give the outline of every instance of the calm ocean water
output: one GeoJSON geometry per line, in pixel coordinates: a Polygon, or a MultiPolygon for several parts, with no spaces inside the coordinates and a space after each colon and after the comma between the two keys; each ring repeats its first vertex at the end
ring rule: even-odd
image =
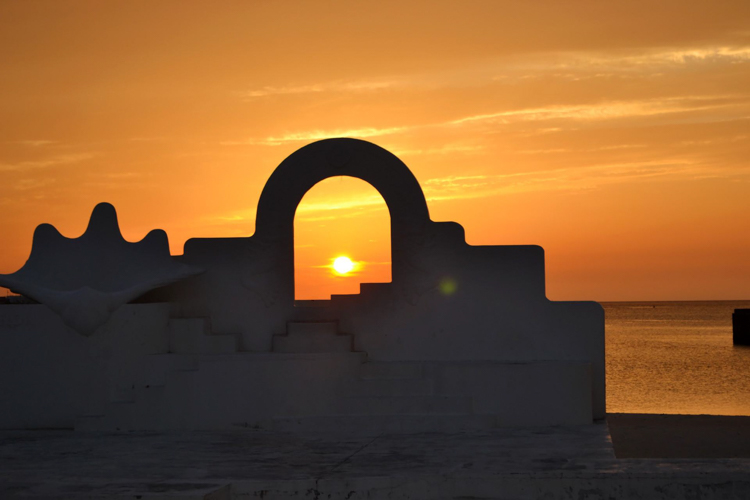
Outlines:
{"type": "Polygon", "coordinates": [[[689,414],[750,415],[750,347],[735,347],[732,343],[732,313],[735,308],[750,308],[750,301],[717,301],[713,302],[675,302],[603,303],[606,314],[606,350],[607,412],[689,414]]]}

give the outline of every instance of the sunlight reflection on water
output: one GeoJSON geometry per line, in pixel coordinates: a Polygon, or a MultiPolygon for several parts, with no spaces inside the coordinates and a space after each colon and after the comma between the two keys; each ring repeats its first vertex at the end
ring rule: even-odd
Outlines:
{"type": "Polygon", "coordinates": [[[606,314],[606,350],[607,412],[742,415],[750,415],[750,347],[732,346],[732,313],[735,308],[750,308],[750,301],[705,302],[603,303],[606,314]]]}

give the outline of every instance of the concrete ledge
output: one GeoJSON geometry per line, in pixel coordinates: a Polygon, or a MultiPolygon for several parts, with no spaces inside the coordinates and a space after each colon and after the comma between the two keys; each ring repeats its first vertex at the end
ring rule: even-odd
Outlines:
{"type": "Polygon", "coordinates": [[[743,458],[750,459],[750,417],[738,416],[630,414],[616,413],[607,416],[617,458],[743,458]]]}

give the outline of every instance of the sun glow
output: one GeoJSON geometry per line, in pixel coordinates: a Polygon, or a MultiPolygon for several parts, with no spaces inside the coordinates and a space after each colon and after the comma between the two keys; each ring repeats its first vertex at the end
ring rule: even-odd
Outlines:
{"type": "Polygon", "coordinates": [[[345,275],[349,273],[354,269],[355,265],[353,261],[349,258],[345,256],[341,256],[336,258],[335,258],[332,264],[332,267],[337,274],[341,275],[345,275]]]}

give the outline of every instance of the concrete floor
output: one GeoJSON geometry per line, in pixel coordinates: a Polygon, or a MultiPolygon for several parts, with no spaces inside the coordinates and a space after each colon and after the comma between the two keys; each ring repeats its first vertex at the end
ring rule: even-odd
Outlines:
{"type": "Polygon", "coordinates": [[[393,434],[374,436],[343,435],[331,433],[308,435],[252,430],[208,432],[94,434],[69,431],[0,431],[0,498],[84,499],[129,498],[211,499],[262,498],[358,499],[363,498],[561,499],[600,499],[641,498],[750,499],[750,459],[615,459],[606,424],[573,427],[504,429],[458,433],[393,434]]]}

